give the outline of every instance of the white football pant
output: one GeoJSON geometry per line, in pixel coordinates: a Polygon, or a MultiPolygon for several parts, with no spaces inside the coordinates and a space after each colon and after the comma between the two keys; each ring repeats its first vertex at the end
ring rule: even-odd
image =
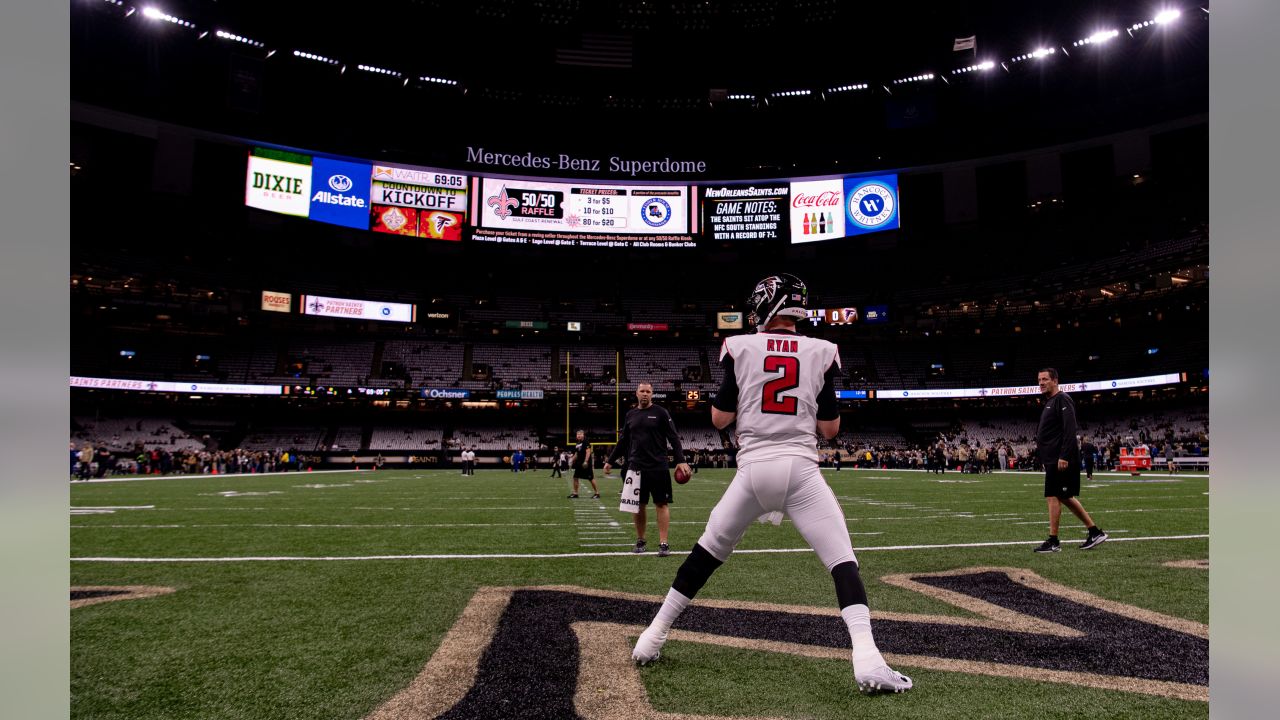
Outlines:
{"type": "Polygon", "coordinates": [[[698,543],[719,561],[726,561],[752,522],[765,513],[777,511],[785,512],[828,570],[843,562],[856,561],[843,512],[833,492],[823,478],[816,463],[811,459],[799,457],[782,457],[768,460],[758,460],[738,469],[724,495],[711,512],[706,528],[698,543]]]}

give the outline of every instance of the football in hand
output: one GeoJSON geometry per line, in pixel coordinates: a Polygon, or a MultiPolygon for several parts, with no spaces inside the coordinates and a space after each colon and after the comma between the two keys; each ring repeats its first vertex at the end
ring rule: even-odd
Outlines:
{"type": "Polygon", "coordinates": [[[691,479],[691,473],[682,469],[677,467],[674,473],[675,482],[679,484],[685,484],[691,479]]]}

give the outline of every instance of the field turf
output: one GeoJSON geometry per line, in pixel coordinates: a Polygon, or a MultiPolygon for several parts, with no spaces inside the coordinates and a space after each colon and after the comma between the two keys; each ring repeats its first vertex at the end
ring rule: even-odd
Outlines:
{"type": "MultiPolygon", "coordinates": [[[[156,720],[179,718],[365,718],[412,684],[480,588],[565,586],[660,598],[732,475],[732,470],[704,470],[675,491],[670,558],[658,558],[652,507],[647,555],[627,554],[635,538],[630,516],[617,510],[618,477],[601,480],[602,500],[566,499],[567,482],[542,470],[524,473],[482,469],[472,478],[441,470],[184,477],[84,483],[71,486],[71,575],[73,587],[153,586],[174,589],[156,597],[101,602],[71,610],[71,705],[73,718],[156,720]]],[[[1033,474],[931,475],[916,472],[824,470],[847,516],[875,618],[880,613],[976,618],[975,612],[881,578],[981,568],[1026,569],[1048,581],[1110,601],[1200,624],[1208,624],[1208,570],[1165,564],[1208,559],[1208,478],[1201,476],[1095,476],[1080,498],[1112,540],[1089,552],[1077,550],[1084,528],[1064,511],[1061,553],[1040,555],[1030,552],[1048,533],[1041,478],[1033,474]]],[[[918,685],[901,696],[860,696],[853,685],[848,657],[795,654],[672,637],[661,660],[637,671],[652,714],[792,718],[1206,718],[1208,703],[1167,694],[1083,686],[1036,675],[998,676],[893,663],[918,685]]],[[[835,603],[830,577],[791,524],[751,526],[736,555],[713,576],[693,606],[762,603],[832,610],[835,603]]],[[[599,667],[579,664],[575,645],[561,651],[511,651],[532,659],[519,673],[479,674],[488,708],[472,717],[571,717],[550,699],[565,682],[610,684],[608,665],[626,652],[605,650],[599,667]]],[[[1148,669],[1175,662],[1138,627],[1137,636],[1106,635],[1113,643],[1140,648],[1148,669]]],[[[528,617],[553,619],[567,596],[576,618],[597,610],[566,595],[532,593],[530,601],[551,603],[528,617]]],[[[907,637],[877,624],[879,647],[893,659],[907,637]]],[[[625,718],[635,711],[603,701],[577,714],[625,718]]],[[[627,609],[608,621],[640,626],[655,606],[627,609]]],[[[1047,658],[1059,655],[1051,641],[1041,653],[1047,658]]],[[[838,618],[830,618],[836,637],[845,631],[838,618]]],[[[955,648],[985,643],[977,634],[955,648]]],[[[390,716],[421,717],[406,710],[390,716]]]]}

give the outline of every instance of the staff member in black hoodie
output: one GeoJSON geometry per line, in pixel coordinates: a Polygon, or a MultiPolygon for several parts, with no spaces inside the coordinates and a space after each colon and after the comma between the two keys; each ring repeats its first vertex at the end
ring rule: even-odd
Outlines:
{"type": "Polygon", "coordinates": [[[686,464],[680,439],[675,429],[673,419],[667,410],[652,403],[653,391],[651,383],[639,382],[636,391],[638,406],[627,413],[619,440],[604,466],[606,476],[621,457],[626,459],[628,472],[638,472],[640,481],[639,511],[633,516],[638,538],[633,553],[644,553],[646,548],[647,505],[651,497],[656,508],[660,544],[658,555],[663,558],[670,554],[668,542],[669,504],[673,500],[672,483],[667,460],[667,447],[670,443],[678,469],[685,474],[691,473],[690,467],[686,464]]]}
{"type": "Polygon", "coordinates": [[[1061,509],[1064,505],[1088,528],[1088,537],[1079,549],[1088,550],[1104,542],[1109,536],[1096,526],[1079,500],[1081,467],[1079,446],[1077,440],[1077,424],[1074,404],[1068,395],[1059,389],[1058,372],[1055,368],[1045,368],[1038,373],[1038,384],[1045,400],[1037,432],[1037,456],[1045,469],[1045,495],[1048,505],[1050,521],[1050,534],[1048,539],[1034,550],[1038,553],[1060,552],[1061,548],[1058,536],[1061,509]]]}

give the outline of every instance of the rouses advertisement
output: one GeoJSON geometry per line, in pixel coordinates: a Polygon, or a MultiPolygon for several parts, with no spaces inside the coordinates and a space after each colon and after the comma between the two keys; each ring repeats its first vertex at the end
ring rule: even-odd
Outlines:
{"type": "Polygon", "coordinates": [[[412,304],[381,302],[307,295],[302,295],[301,306],[303,314],[331,317],[399,322],[414,322],[416,318],[416,306],[412,304]]]}
{"type": "Polygon", "coordinates": [[[369,202],[371,165],[314,156],[312,166],[312,193],[310,203],[310,219],[365,230],[369,230],[370,220],[369,202]]]}
{"type": "Polygon", "coordinates": [[[844,203],[846,219],[845,228],[845,235],[850,236],[899,228],[899,205],[897,175],[844,178],[844,203]]]}
{"type": "Polygon", "coordinates": [[[453,241],[461,241],[467,206],[467,179],[465,175],[402,166],[374,165],[372,169],[370,194],[371,210],[371,229],[378,232],[453,241]]]}
{"type": "Polygon", "coordinates": [[[708,187],[702,190],[701,210],[706,234],[713,239],[723,241],[750,240],[774,240],[789,237],[790,229],[788,224],[790,188],[784,183],[773,185],[743,185],[708,187]]]}
{"type": "Polygon", "coordinates": [[[790,184],[790,220],[791,242],[795,244],[845,237],[844,181],[838,178],[829,180],[794,182],[790,184]]]}
{"type": "Polygon", "coordinates": [[[262,294],[261,305],[261,309],[265,311],[288,313],[292,311],[292,297],[291,293],[286,293],[264,290],[262,294]]]}
{"type": "Polygon", "coordinates": [[[480,227],[487,228],[579,233],[664,235],[662,234],[689,234],[688,188],[684,186],[653,187],[589,185],[485,178],[479,205],[480,227]]]}
{"type": "Polygon", "coordinates": [[[312,169],[310,156],[261,148],[254,148],[249,156],[246,180],[246,206],[304,218],[309,216],[312,169]]]}

